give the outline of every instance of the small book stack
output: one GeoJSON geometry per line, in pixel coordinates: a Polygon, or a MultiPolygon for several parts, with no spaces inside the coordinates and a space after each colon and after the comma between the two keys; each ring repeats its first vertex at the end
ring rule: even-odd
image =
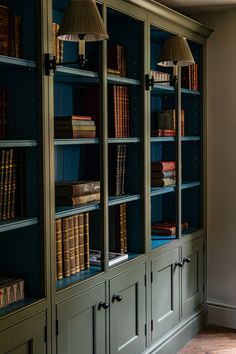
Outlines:
{"type": "Polygon", "coordinates": [[[113,85],[113,106],[114,128],[114,137],[117,138],[124,138],[129,137],[129,111],[130,113],[129,104],[129,88],[125,86],[117,85],[113,85]]]}
{"type": "Polygon", "coordinates": [[[108,74],[121,76],[122,77],[126,77],[127,75],[126,55],[125,47],[121,45],[109,45],[108,48],[108,74]]]}
{"type": "Polygon", "coordinates": [[[158,84],[162,85],[165,85],[170,86],[170,77],[171,77],[169,73],[167,73],[159,71],[151,70],[150,73],[151,76],[153,77],[154,81],[161,82],[158,84]]]}
{"type": "MultiPolygon", "coordinates": [[[[176,111],[174,110],[167,109],[162,111],[158,112],[157,121],[157,130],[153,130],[152,132],[152,136],[165,137],[171,137],[176,135],[176,111]]],[[[184,136],[184,110],[181,110],[181,136],[184,136]]]]}
{"type": "MultiPolygon", "coordinates": [[[[176,223],[174,222],[153,222],[152,225],[152,233],[153,235],[164,236],[169,236],[176,235],[176,223]]],[[[188,222],[182,222],[181,228],[183,229],[187,229],[189,227],[188,222]]]]}
{"type": "Polygon", "coordinates": [[[6,139],[7,125],[7,95],[6,90],[2,89],[0,89],[0,139],[6,139]]]}
{"type": "Polygon", "coordinates": [[[55,55],[56,61],[57,63],[61,63],[63,62],[64,42],[57,37],[57,35],[59,28],[60,25],[56,23],[52,23],[52,53],[54,57],[55,55]]]}
{"type": "Polygon", "coordinates": [[[126,203],[124,203],[119,205],[119,212],[120,230],[119,229],[120,237],[120,253],[123,254],[127,253],[128,249],[127,251],[127,208],[126,203]]]}
{"type": "MultiPolygon", "coordinates": [[[[128,254],[124,254],[113,252],[109,252],[109,266],[112,266],[121,262],[128,259],[128,254]]],[[[101,251],[99,250],[90,250],[90,264],[93,265],[97,266],[101,266],[101,251]]]]}
{"type": "Polygon", "coordinates": [[[154,187],[162,187],[169,186],[175,184],[176,180],[175,161],[153,161],[151,164],[151,186],[154,187]]]}
{"type": "Polygon", "coordinates": [[[56,182],[55,188],[56,206],[76,206],[96,201],[100,201],[100,181],[64,181],[62,182],[56,182]]]}
{"type": "Polygon", "coordinates": [[[117,196],[125,194],[125,185],[126,165],[126,145],[124,144],[117,144],[115,153],[116,155],[115,159],[116,165],[115,169],[114,194],[117,196]]]}
{"type": "Polygon", "coordinates": [[[55,134],[55,138],[61,139],[68,138],[95,138],[96,136],[96,130],[95,121],[90,118],[92,117],[88,116],[83,116],[74,115],[70,116],[63,116],[55,117],[54,126],[55,134]]]}
{"type": "Polygon", "coordinates": [[[194,63],[196,64],[187,67],[183,67],[182,69],[181,76],[181,84],[182,88],[185,88],[191,90],[198,91],[199,87],[198,82],[198,64],[194,63]]]}
{"type": "Polygon", "coordinates": [[[9,305],[24,299],[24,280],[22,279],[14,278],[6,276],[1,276],[0,279],[0,308],[3,308],[9,305]]]}
{"type": "Polygon", "coordinates": [[[25,212],[25,159],[24,150],[20,149],[12,149],[6,150],[2,149],[0,152],[0,156],[1,160],[0,165],[0,220],[5,220],[13,218],[16,216],[24,216],[25,212]]]}
{"type": "Polygon", "coordinates": [[[0,55],[12,56],[15,57],[20,58],[22,49],[21,41],[22,23],[22,17],[17,15],[10,15],[10,9],[6,6],[0,5],[0,55]]]}
{"type": "Polygon", "coordinates": [[[57,280],[61,280],[65,277],[69,277],[76,274],[81,271],[90,267],[89,258],[89,213],[83,213],[64,218],[56,219],[55,223],[56,235],[56,254],[57,276],[57,280]]]}

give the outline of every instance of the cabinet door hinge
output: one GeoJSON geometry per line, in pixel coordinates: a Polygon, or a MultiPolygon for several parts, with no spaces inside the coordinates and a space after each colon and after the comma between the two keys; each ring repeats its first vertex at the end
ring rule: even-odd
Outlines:
{"type": "Polygon", "coordinates": [[[151,270],[151,283],[153,283],[153,272],[151,270]]]}
{"type": "Polygon", "coordinates": [[[57,319],[56,321],[56,336],[58,336],[59,332],[59,324],[57,319]]]}
{"type": "Polygon", "coordinates": [[[147,333],[147,326],[146,323],[144,327],[146,328],[144,328],[145,334],[146,337],[147,333]]]}
{"type": "Polygon", "coordinates": [[[44,330],[44,340],[47,344],[47,328],[45,325],[44,330]]]}
{"type": "Polygon", "coordinates": [[[151,331],[153,331],[153,320],[151,320],[151,331]]]}
{"type": "Polygon", "coordinates": [[[147,284],[146,278],[147,280],[146,275],[145,273],[144,278],[144,285],[146,288],[146,282],[147,284]]]}

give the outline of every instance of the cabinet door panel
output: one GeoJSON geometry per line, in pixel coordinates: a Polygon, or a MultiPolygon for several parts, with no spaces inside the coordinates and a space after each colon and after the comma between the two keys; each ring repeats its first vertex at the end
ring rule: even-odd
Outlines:
{"type": "Polygon", "coordinates": [[[57,353],[60,354],[105,354],[105,310],[102,308],[98,311],[98,305],[100,301],[105,301],[105,288],[104,284],[100,284],[100,285],[62,303],[57,306],[58,332],[57,353]]]}
{"type": "Polygon", "coordinates": [[[145,348],[145,287],[144,283],[145,269],[145,264],[137,268],[110,280],[110,299],[111,303],[110,310],[110,328],[111,334],[110,353],[133,354],[142,353],[145,348]],[[122,297],[122,301],[113,301],[112,298],[114,294],[122,297]]]}
{"type": "Polygon", "coordinates": [[[178,260],[178,249],[176,249],[153,260],[152,263],[153,280],[152,285],[151,300],[152,318],[153,322],[152,341],[159,337],[173,326],[179,321],[179,267],[176,267],[175,264],[178,260]]]}
{"type": "Polygon", "coordinates": [[[182,246],[182,258],[188,257],[191,260],[190,263],[185,262],[182,271],[182,318],[193,312],[195,308],[201,304],[203,300],[203,255],[202,240],[196,240],[192,242],[182,246]]]}
{"type": "Polygon", "coordinates": [[[32,318],[1,332],[0,333],[0,344],[1,342],[0,350],[0,354],[42,354],[46,353],[46,344],[44,340],[45,316],[44,312],[32,318]]]}

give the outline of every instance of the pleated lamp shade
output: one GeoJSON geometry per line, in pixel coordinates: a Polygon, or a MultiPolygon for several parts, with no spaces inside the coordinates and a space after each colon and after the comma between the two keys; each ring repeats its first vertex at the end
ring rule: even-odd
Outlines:
{"type": "Polygon", "coordinates": [[[166,39],[162,50],[160,56],[159,60],[157,64],[161,66],[172,67],[177,65],[178,66],[189,66],[194,64],[195,62],[188,44],[186,38],[180,36],[174,35],[167,39],[166,39]]]}
{"type": "Polygon", "coordinates": [[[83,35],[85,41],[99,41],[104,40],[109,38],[102,19],[95,2],[95,0],[70,0],[69,4],[66,10],[63,18],[60,24],[60,27],[57,35],[59,39],[67,41],[79,42],[79,35],[83,35]]]}

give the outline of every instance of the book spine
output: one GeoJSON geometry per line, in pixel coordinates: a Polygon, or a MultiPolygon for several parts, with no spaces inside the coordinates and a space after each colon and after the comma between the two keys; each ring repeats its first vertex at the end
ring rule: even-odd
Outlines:
{"type": "Polygon", "coordinates": [[[10,49],[9,40],[9,8],[5,6],[1,5],[0,6],[0,55],[4,55],[8,56],[9,54],[9,47],[10,49]]]}
{"type": "Polygon", "coordinates": [[[12,184],[13,174],[13,149],[10,149],[9,152],[9,168],[8,173],[9,177],[8,178],[8,193],[6,213],[6,217],[8,220],[11,216],[11,212],[12,198],[13,182],[12,184]]]}
{"type": "Polygon", "coordinates": [[[5,162],[5,158],[6,152],[5,150],[1,150],[1,159],[0,176],[0,220],[2,219],[3,209],[3,204],[4,186],[4,180],[5,162]]]}
{"type": "Polygon", "coordinates": [[[10,212],[11,218],[13,218],[15,217],[15,213],[16,197],[16,171],[17,167],[16,156],[16,151],[14,151],[13,159],[13,163],[12,180],[12,192],[11,199],[10,212]]]}
{"type": "Polygon", "coordinates": [[[122,163],[121,159],[122,157],[121,155],[122,145],[118,144],[117,146],[116,144],[116,163],[115,180],[115,195],[118,196],[121,194],[121,171],[122,163]]]}
{"type": "Polygon", "coordinates": [[[57,280],[59,280],[63,279],[63,255],[62,236],[62,219],[58,219],[55,221],[56,239],[56,260],[57,276],[57,280]]]}
{"type": "Polygon", "coordinates": [[[78,196],[74,197],[66,196],[56,196],[56,205],[61,205],[76,206],[84,204],[91,202],[100,201],[100,193],[93,193],[91,194],[78,196]]]}
{"type": "Polygon", "coordinates": [[[127,239],[127,205],[125,202],[123,205],[123,229],[124,245],[124,253],[127,253],[128,252],[127,239]]]}
{"type": "Polygon", "coordinates": [[[84,214],[84,250],[85,262],[84,260],[85,265],[85,269],[89,269],[90,265],[89,247],[89,213],[87,212],[85,213],[84,214]]]}
{"type": "Polygon", "coordinates": [[[73,275],[76,273],[75,266],[75,249],[74,228],[73,217],[68,217],[68,229],[69,237],[69,251],[70,269],[70,274],[73,275]]]}
{"type": "Polygon", "coordinates": [[[74,215],[73,217],[74,233],[75,251],[75,270],[77,274],[80,270],[80,261],[79,244],[79,230],[78,215],[74,215]]]}
{"type": "Polygon", "coordinates": [[[84,270],[85,268],[85,260],[84,243],[84,217],[83,213],[82,213],[78,215],[78,222],[79,240],[79,250],[80,266],[80,270],[84,270]]]}
{"type": "Polygon", "coordinates": [[[66,277],[70,277],[71,274],[70,269],[70,264],[69,245],[69,223],[68,218],[63,218],[62,221],[63,237],[62,235],[63,243],[63,262],[64,276],[66,277]]]}
{"type": "Polygon", "coordinates": [[[123,211],[123,204],[120,204],[119,207],[119,214],[120,230],[120,253],[124,253],[124,227],[123,220],[124,216],[123,211]]]}
{"type": "Polygon", "coordinates": [[[121,194],[125,194],[125,183],[126,167],[126,145],[122,145],[121,162],[121,194]]]}
{"type": "Polygon", "coordinates": [[[4,178],[3,195],[3,205],[2,218],[4,221],[7,217],[7,208],[8,192],[8,188],[9,170],[9,159],[10,151],[8,150],[6,150],[5,162],[4,171],[4,178]]]}

